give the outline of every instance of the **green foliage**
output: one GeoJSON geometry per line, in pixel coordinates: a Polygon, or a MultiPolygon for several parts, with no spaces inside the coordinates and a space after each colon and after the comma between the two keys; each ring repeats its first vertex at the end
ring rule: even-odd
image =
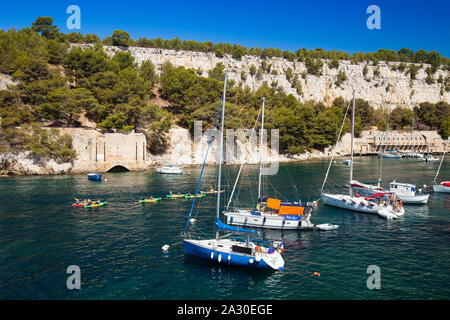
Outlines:
{"type": "Polygon", "coordinates": [[[59,34],[59,30],[58,27],[53,25],[53,18],[49,17],[38,17],[32,24],[32,25],[31,29],[35,32],[39,33],[44,37],[48,39],[53,39],[57,38],[59,34]]]}
{"type": "Polygon", "coordinates": [[[127,47],[129,46],[130,38],[129,33],[125,31],[117,30],[115,30],[112,35],[111,42],[112,40],[112,45],[122,47],[127,47]]]}
{"type": "Polygon", "coordinates": [[[422,103],[418,106],[414,107],[415,116],[419,119],[419,123],[428,127],[434,130],[439,130],[443,121],[447,120],[450,114],[450,104],[444,101],[441,101],[435,104],[427,102],[422,103]]]}
{"type": "Polygon", "coordinates": [[[392,111],[390,115],[390,127],[396,130],[405,128],[406,127],[411,127],[414,115],[414,111],[407,108],[397,107],[392,110],[392,111]]]}
{"type": "Polygon", "coordinates": [[[218,62],[213,69],[209,71],[209,77],[212,78],[219,80],[219,81],[224,79],[224,75],[225,75],[224,71],[225,67],[223,64],[224,63],[218,62]]]}
{"type": "Polygon", "coordinates": [[[441,122],[439,130],[439,133],[443,139],[448,139],[448,138],[450,135],[450,116],[449,116],[441,122]]]}
{"type": "Polygon", "coordinates": [[[335,68],[333,69],[338,69],[339,67],[339,59],[336,57],[332,59],[329,64],[329,66],[331,69],[335,68]]]}
{"type": "Polygon", "coordinates": [[[154,154],[159,154],[163,153],[167,150],[169,141],[167,134],[171,128],[172,122],[172,114],[166,110],[162,109],[155,105],[151,105],[146,107],[142,110],[141,120],[146,127],[146,134],[148,141],[149,147],[149,151],[154,154]]]}
{"type": "Polygon", "coordinates": [[[38,124],[31,124],[33,125],[28,125],[23,128],[12,128],[0,129],[0,136],[8,145],[6,149],[14,150],[29,151],[34,155],[40,158],[49,158],[57,160],[55,161],[68,162],[74,160],[76,157],[76,152],[72,148],[72,136],[68,134],[60,135],[60,131],[54,128],[49,130],[41,128],[38,124]]]}
{"type": "Polygon", "coordinates": [[[347,78],[346,74],[344,70],[339,70],[337,77],[337,80],[335,82],[336,86],[338,86],[338,87],[347,80],[347,78]]]}
{"type": "Polygon", "coordinates": [[[318,76],[322,74],[321,70],[323,65],[322,61],[319,59],[315,59],[308,57],[305,60],[305,66],[307,69],[308,74],[314,75],[318,76]]]}
{"type": "Polygon", "coordinates": [[[117,63],[119,67],[120,71],[121,70],[131,67],[132,68],[134,68],[134,57],[128,52],[117,51],[113,58],[113,61],[117,63]]]}
{"type": "Polygon", "coordinates": [[[153,63],[149,60],[142,62],[141,66],[139,70],[139,76],[146,81],[149,82],[151,87],[158,81],[158,78],[155,71],[155,67],[153,63]]]}
{"type": "Polygon", "coordinates": [[[408,68],[408,72],[410,76],[410,77],[412,80],[416,79],[416,76],[418,73],[419,68],[414,64],[410,64],[408,68]]]}

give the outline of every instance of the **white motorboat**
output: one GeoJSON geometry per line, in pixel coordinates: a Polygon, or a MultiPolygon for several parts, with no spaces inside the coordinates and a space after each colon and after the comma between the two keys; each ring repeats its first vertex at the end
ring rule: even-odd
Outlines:
{"type": "Polygon", "coordinates": [[[434,162],[438,162],[440,159],[439,157],[435,157],[431,155],[426,156],[425,158],[421,158],[419,159],[426,162],[430,162],[430,163],[434,162]]]}
{"type": "Polygon", "coordinates": [[[323,231],[329,231],[338,229],[339,227],[338,225],[334,225],[329,223],[324,223],[326,224],[322,224],[316,225],[316,227],[317,229],[323,231]]]}
{"type": "Polygon", "coordinates": [[[395,194],[401,200],[405,203],[414,204],[426,204],[429,198],[429,194],[419,193],[415,192],[418,190],[414,184],[401,183],[394,181],[390,183],[390,192],[395,194]]]}
{"type": "Polygon", "coordinates": [[[399,159],[403,157],[399,154],[391,152],[386,152],[384,153],[380,153],[379,155],[385,158],[395,159],[399,159]]]}
{"type": "Polygon", "coordinates": [[[166,166],[165,166],[156,169],[157,172],[163,174],[182,174],[182,170],[181,168],[170,165],[166,166]]]}
{"type": "Polygon", "coordinates": [[[347,159],[343,161],[344,164],[349,165],[353,162],[351,161],[353,160],[347,159]]]}

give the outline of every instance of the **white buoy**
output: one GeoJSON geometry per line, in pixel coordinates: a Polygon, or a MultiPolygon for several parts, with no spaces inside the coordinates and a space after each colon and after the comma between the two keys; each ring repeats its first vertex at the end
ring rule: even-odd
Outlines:
{"type": "Polygon", "coordinates": [[[212,260],[214,256],[214,252],[211,252],[211,258],[212,260]]]}
{"type": "Polygon", "coordinates": [[[105,179],[103,180],[106,182],[109,180],[105,179]]]}
{"type": "Polygon", "coordinates": [[[219,264],[221,261],[221,254],[219,254],[218,259],[219,264]]]}
{"type": "Polygon", "coordinates": [[[249,259],[249,263],[252,264],[253,263],[253,259],[251,259],[253,258],[249,259]]]}
{"type": "Polygon", "coordinates": [[[166,244],[167,245],[163,245],[162,248],[162,250],[165,252],[167,252],[170,247],[170,246],[166,244]]]}
{"type": "Polygon", "coordinates": [[[190,221],[190,223],[194,224],[197,220],[195,218],[191,218],[190,221]]]}

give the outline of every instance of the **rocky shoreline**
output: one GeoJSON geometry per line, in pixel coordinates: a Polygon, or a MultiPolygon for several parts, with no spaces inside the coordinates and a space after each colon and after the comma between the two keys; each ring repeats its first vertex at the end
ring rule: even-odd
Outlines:
{"type": "MultiPolygon", "coordinates": [[[[36,157],[28,151],[24,152],[6,152],[0,154],[0,176],[21,175],[52,175],[75,174],[80,174],[88,172],[86,171],[73,171],[73,164],[70,162],[59,163],[53,159],[36,157]]],[[[289,156],[287,155],[280,155],[275,161],[284,163],[289,162],[296,162],[323,159],[330,159],[331,155],[330,153],[318,152],[306,152],[302,154],[289,156]]],[[[160,157],[159,160],[149,163],[147,167],[143,170],[152,169],[162,165],[167,165],[168,161],[164,157],[160,157]]],[[[185,167],[194,167],[199,166],[202,164],[189,162],[189,163],[176,164],[185,167]]],[[[211,166],[217,165],[217,163],[209,162],[206,165],[211,166]]],[[[236,162],[231,165],[240,165],[242,162],[236,162]]],[[[248,164],[257,164],[253,161],[248,164]]]]}

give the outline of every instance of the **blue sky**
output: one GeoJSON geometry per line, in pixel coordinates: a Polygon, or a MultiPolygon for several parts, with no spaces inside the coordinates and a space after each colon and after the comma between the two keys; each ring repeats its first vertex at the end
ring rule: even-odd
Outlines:
{"type": "Polygon", "coordinates": [[[39,16],[52,16],[62,32],[72,32],[66,28],[66,21],[69,16],[66,12],[68,6],[74,4],[81,8],[81,33],[96,33],[102,38],[112,34],[113,30],[125,30],[135,39],[141,37],[154,38],[158,37],[187,39],[191,40],[238,43],[247,46],[270,47],[293,50],[300,48],[334,50],[373,52],[381,48],[397,50],[406,47],[416,51],[420,49],[439,51],[442,55],[450,57],[450,21],[447,16],[450,11],[450,0],[409,1],[403,0],[396,1],[362,0],[334,1],[330,0],[302,1],[265,0],[255,1],[236,0],[220,1],[178,1],[138,1],[134,0],[110,1],[3,1],[0,5],[0,29],[6,30],[12,27],[19,29],[30,25],[39,16]],[[375,4],[379,6],[381,11],[381,30],[369,30],[366,25],[366,21],[370,15],[366,13],[367,6],[375,4]]]}

